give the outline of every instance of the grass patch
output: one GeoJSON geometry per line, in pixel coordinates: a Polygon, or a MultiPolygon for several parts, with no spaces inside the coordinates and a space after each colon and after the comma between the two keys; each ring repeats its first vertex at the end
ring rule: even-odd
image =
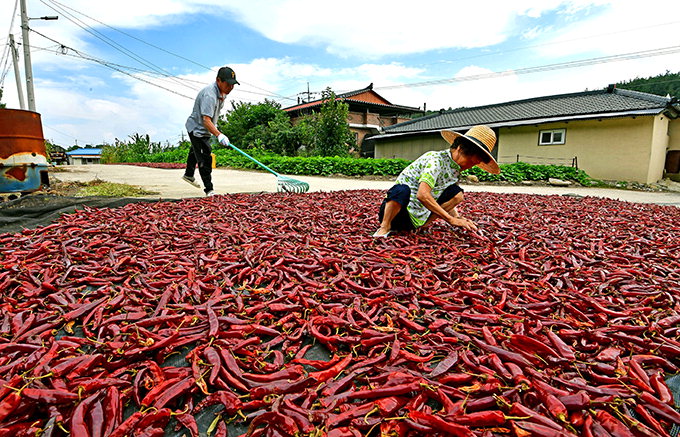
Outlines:
{"type": "Polygon", "coordinates": [[[139,187],[131,185],[118,183],[108,182],[96,179],[85,184],[76,194],[77,197],[93,196],[116,197],[141,197],[149,195],[158,194],[158,192],[149,191],[139,187]]]}

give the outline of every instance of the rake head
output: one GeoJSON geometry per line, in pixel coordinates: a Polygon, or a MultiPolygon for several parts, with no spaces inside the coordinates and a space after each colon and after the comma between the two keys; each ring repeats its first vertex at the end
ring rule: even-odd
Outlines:
{"type": "Polygon", "coordinates": [[[279,176],[277,179],[277,191],[280,192],[303,193],[306,193],[310,188],[308,183],[291,178],[283,176],[279,176]]]}

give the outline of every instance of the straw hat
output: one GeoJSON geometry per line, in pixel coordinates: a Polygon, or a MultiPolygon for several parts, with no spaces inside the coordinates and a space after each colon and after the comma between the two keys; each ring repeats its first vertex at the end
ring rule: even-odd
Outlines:
{"type": "Polygon", "coordinates": [[[442,137],[451,145],[457,137],[461,137],[465,138],[478,147],[492,159],[487,163],[482,162],[477,166],[490,173],[495,174],[500,174],[500,168],[491,153],[496,143],[496,136],[492,129],[484,125],[477,125],[468,130],[465,135],[460,134],[452,130],[442,130],[441,133],[442,137]]]}

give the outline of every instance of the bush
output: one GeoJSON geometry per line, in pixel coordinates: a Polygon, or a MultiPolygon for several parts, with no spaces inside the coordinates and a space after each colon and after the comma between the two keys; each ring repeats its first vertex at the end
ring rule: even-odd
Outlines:
{"type": "MultiPolygon", "coordinates": [[[[397,176],[411,161],[400,159],[381,159],[342,157],[337,156],[331,157],[313,156],[309,157],[295,156],[281,156],[261,148],[253,148],[245,152],[275,171],[283,174],[328,176],[333,175],[358,176],[397,176]]],[[[481,182],[507,181],[513,183],[524,181],[544,181],[552,178],[573,181],[585,186],[592,186],[593,180],[582,170],[567,166],[551,165],[536,165],[520,162],[500,165],[501,173],[496,176],[477,167],[462,172],[462,176],[473,175],[477,176],[481,182]]],[[[256,163],[232,149],[218,149],[213,151],[216,156],[216,166],[248,169],[261,169],[256,163]]],[[[178,147],[149,155],[146,162],[186,162],[189,146],[187,142],[178,147]]]]}
{"type": "Polygon", "coordinates": [[[584,171],[570,166],[550,165],[535,165],[522,162],[500,165],[501,173],[498,175],[491,174],[477,167],[464,171],[462,175],[474,175],[478,177],[481,182],[505,181],[514,183],[518,183],[522,181],[534,181],[547,180],[551,178],[574,181],[586,186],[590,185],[591,179],[584,171]]]}

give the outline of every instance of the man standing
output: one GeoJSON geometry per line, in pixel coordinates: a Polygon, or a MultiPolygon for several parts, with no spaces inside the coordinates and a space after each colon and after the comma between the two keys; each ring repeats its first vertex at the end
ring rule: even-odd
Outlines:
{"type": "Polygon", "coordinates": [[[210,140],[212,135],[216,136],[220,144],[225,146],[229,145],[229,139],[217,129],[217,123],[225,98],[233,89],[235,84],[239,84],[232,69],[226,66],[219,69],[215,83],[207,86],[198,93],[192,111],[185,125],[190,139],[191,145],[188,155],[185,173],[182,179],[195,187],[200,188],[194,177],[195,168],[198,163],[199,173],[203,182],[206,197],[214,195],[211,175],[212,171],[212,161],[210,140]]]}

